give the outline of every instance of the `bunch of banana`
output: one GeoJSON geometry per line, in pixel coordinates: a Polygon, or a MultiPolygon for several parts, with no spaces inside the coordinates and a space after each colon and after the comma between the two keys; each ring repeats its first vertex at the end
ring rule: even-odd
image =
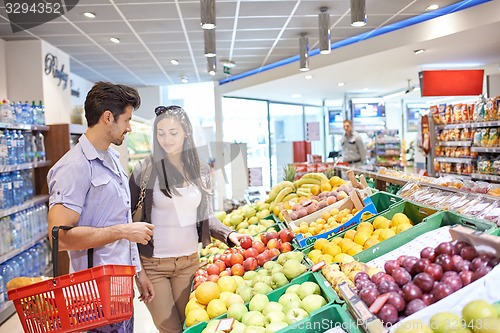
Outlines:
{"type": "Polygon", "coordinates": [[[266,201],[270,203],[270,210],[273,211],[275,206],[279,203],[288,201],[299,196],[295,192],[295,188],[293,183],[289,181],[283,181],[273,186],[266,201]]]}
{"type": "Polygon", "coordinates": [[[295,186],[296,192],[299,197],[308,197],[319,194],[320,190],[320,184],[325,181],[329,181],[323,173],[308,173],[304,175],[299,179],[292,184],[295,186]]]}

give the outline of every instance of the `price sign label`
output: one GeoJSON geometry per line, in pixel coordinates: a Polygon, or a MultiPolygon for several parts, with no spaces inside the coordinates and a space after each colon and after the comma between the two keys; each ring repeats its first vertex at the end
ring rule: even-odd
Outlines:
{"type": "Polygon", "coordinates": [[[224,319],[221,319],[219,323],[216,328],[216,331],[223,331],[227,332],[231,330],[234,323],[234,318],[228,318],[224,319]]]}
{"type": "Polygon", "coordinates": [[[312,266],[311,269],[312,272],[315,272],[319,270],[324,266],[326,265],[326,263],[323,259],[322,261],[312,266]]]}

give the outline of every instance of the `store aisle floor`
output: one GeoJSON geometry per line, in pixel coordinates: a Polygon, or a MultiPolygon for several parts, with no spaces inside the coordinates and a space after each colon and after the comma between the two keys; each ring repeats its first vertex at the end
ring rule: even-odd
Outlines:
{"type": "MultiPolygon", "coordinates": [[[[134,300],[134,316],[135,314],[134,331],[136,333],[158,333],[158,331],[155,327],[152,320],[150,315],[144,303],[140,302],[137,297],[134,300]]],[[[22,326],[16,313],[5,322],[0,326],[0,333],[23,333],[22,326]]],[[[135,295],[139,295],[137,288],[135,291],[135,295]]]]}

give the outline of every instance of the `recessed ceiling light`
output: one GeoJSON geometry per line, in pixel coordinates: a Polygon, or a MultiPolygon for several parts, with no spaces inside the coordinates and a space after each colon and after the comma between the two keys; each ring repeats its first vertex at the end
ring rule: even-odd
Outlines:
{"type": "Polygon", "coordinates": [[[363,91],[368,91],[370,89],[368,88],[363,88],[363,91]]]}
{"type": "Polygon", "coordinates": [[[171,64],[177,66],[175,65],[179,65],[179,61],[175,59],[173,59],[169,62],[171,62],[171,64]]]}
{"type": "Polygon", "coordinates": [[[312,79],[314,77],[311,75],[305,75],[305,79],[308,80],[312,79]]]}
{"type": "Polygon", "coordinates": [[[435,10],[439,8],[439,5],[435,4],[429,6],[425,9],[428,11],[435,10]]]}
{"type": "Polygon", "coordinates": [[[208,72],[211,76],[215,76],[216,72],[213,70],[212,70],[208,72]]]}
{"type": "Polygon", "coordinates": [[[417,49],[419,50],[414,50],[414,54],[417,55],[425,52],[425,50],[423,49],[417,49]]]}
{"type": "Polygon", "coordinates": [[[85,12],[83,15],[88,18],[92,18],[92,19],[96,17],[96,15],[94,13],[90,12],[85,12]]]}
{"type": "Polygon", "coordinates": [[[113,37],[112,36],[109,40],[112,42],[117,44],[120,43],[120,39],[113,37]]]}
{"type": "Polygon", "coordinates": [[[291,97],[294,98],[298,98],[302,97],[302,95],[298,93],[294,93],[296,94],[292,94],[291,97]]]}
{"type": "Polygon", "coordinates": [[[181,83],[184,83],[185,84],[189,82],[189,80],[185,77],[181,77],[181,83]]]}
{"type": "Polygon", "coordinates": [[[341,87],[345,85],[345,83],[341,82],[340,82],[336,84],[340,87],[341,87]]]}

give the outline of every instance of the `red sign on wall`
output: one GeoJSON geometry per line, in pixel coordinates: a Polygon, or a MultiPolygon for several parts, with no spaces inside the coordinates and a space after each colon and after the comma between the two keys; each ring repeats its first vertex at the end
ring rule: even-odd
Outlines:
{"type": "Polygon", "coordinates": [[[435,70],[431,71],[423,71],[419,73],[421,92],[421,97],[432,96],[466,96],[479,95],[483,93],[484,70],[435,70]]]}

